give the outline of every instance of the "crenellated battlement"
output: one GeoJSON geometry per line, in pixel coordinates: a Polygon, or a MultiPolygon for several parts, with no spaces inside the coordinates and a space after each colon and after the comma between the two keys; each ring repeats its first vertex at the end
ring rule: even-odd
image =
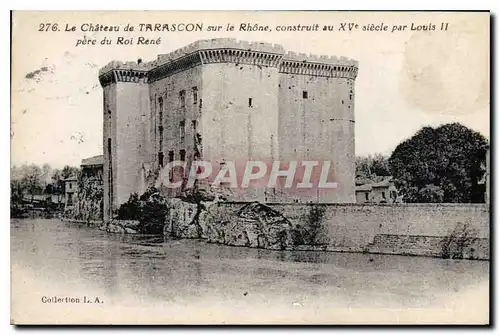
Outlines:
{"type": "Polygon", "coordinates": [[[166,62],[172,61],[197,51],[216,49],[236,49],[257,52],[261,52],[279,54],[283,54],[284,50],[283,46],[276,44],[257,42],[250,42],[237,40],[233,38],[216,38],[218,39],[200,40],[190,44],[182,48],[167,54],[158,55],[158,57],[156,61],[151,62],[152,65],[159,66],[166,62]]]}
{"type": "Polygon", "coordinates": [[[131,70],[144,71],[148,71],[152,68],[151,67],[150,63],[136,62],[130,61],[126,62],[118,61],[112,61],[99,70],[99,76],[100,76],[112,70],[131,70]]]}
{"type": "Polygon", "coordinates": [[[285,61],[295,61],[315,63],[324,64],[338,65],[347,66],[358,67],[358,63],[356,60],[350,59],[346,57],[340,56],[342,57],[333,56],[305,54],[306,53],[297,53],[289,51],[284,54],[283,59],[285,61]]]}
{"type": "Polygon", "coordinates": [[[356,79],[358,71],[357,67],[350,65],[342,65],[342,63],[338,63],[337,65],[321,63],[315,63],[303,61],[298,61],[284,60],[280,63],[279,72],[284,73],[302,75],[318,76],[329,77],[341,78],[356,79]]]}
{"type": "Polygon", "coordinates": [[[344,57],[309,55],[303,53],[285,52],[283,45],[268,43],[243,41],[232,38],[216,38],[218,39],[200,40],[167,54],[159,54],[157,59],[149,62],[127,62],[113,61],[99,70],[100,84],[105,85],[112,80],[121,80],[125,78],[129,81],[137,82],[141,80],[153,82],[180,71],[199,65],[214,63],[237,63],[273,67],[278,67],[280,72],[298,74],[348,78],[355,79],[358,71],[358,61],[344,57]],[[113,70],[119,70],[118,75],[110,76],[109,73],[113,70]],[[132,72],[122,72],[127,70],[132,72]]]}

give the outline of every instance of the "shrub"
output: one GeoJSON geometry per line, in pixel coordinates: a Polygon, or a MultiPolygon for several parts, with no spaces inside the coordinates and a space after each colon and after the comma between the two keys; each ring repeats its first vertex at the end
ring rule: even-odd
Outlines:
{"type": "Polygon", "coordinates": [[[447,259],[459,259],[463,258],[465,250],[471,246],[476,240],[477,235],[477,231],[471,227],[470,223],[465,223],[465,224],[458,222],[455,227],[451,233],[443,239],[441,246],[441,257],[447,259]]]}
{"type": "Polygon", "coordinates": [[[307,225],[305,226],[304,239],[306,244],[314,245],[318,244],[319,240],[321,240],[321,237],[324,233],[322,223],[323,218],[325,214],[325,208],[321,206],[317,205],[312,205],[306,221],[307,225]]]}
{"type": "Polygon", "coordinates": [[[165,221],[165,216],[168,210],[168,207],[164,198],[157,189],[151,188],[139,197],[136,193],[132,194],[127,202],[121,205],[118,211],[118,220],[138,220],[139,222],[138,229],[141,234],[163,234],[163,232],[165,221]]]}
{"type": "Polygon", "coordinates": [[[130,196],[127,202],[122,204],[120,207],[118,211],[118,219],[123,220],[137,220],[139,219],[140,209],[140,205],[138,195],[135,193],[131,195],[130,196]]]}

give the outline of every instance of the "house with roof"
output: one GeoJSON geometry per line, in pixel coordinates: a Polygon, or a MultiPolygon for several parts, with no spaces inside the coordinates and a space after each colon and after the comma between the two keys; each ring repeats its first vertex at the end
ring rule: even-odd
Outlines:
{"type": "Polygon", "coordinates": [[[74,206],[75,198],[75,194],[78,188],[78,181],[76,176],[70,176],[69,178],[63,179],[65,187],[64,188],[64,209],[66,210],[71,208],[74,206]]]}
{"type": "Polygon", "coordinates": [[[82,177],[85,178],[91,177],[95,177],[100,180],[102,180],[103,176],[103,161],[104,163],[103,155],[98,155],[85,159],[83,159],[81,165],[80,165],[82,172],[82,177]]]}
{"type": "Polygon", "coordinates": [[[394,184],[393,177],[385,177],[382,179],[378,178],[378,181],[370,180],[357,180],[355,192],[356,192],[356,202],[359,203],[390,204],[397,203],[402,203],[402,196],[400,196],[397,189],[394,184]]]}

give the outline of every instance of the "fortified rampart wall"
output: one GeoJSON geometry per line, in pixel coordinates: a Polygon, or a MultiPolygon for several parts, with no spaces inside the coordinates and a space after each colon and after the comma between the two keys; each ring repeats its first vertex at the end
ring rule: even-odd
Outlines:
{"type": "Polygon", "coordinates": [[[167,217],[167,235],[173,231],[179,237],[206,238],[210,242],[230,245],[276,249],[374,253],[488,260],[490,256],[490,214],[487,204],[419,204],[385,205],[276,203],[263,205],[238,202],[239,203],[219,203],[203,207],[196,223],[192,220],[197,210],[195,204],[177,203],[167,217]],[[199,234],[193,236],[193,224],[197,227],[199,234]]]}

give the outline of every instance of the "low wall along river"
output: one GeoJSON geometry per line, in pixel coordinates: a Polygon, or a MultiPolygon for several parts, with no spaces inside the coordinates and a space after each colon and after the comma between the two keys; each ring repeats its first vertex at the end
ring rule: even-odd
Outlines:
{"type": "MultiPolygon", "coordinates": [[[[314,250],[428,256],[447,258],[481,259],[486,260],[490,258],[490,219],[489,206],[485,204],[400,204],[382,205],[290,203],[206,202],[188,202],[174,198],[165,198],[156,193],[156,199],[166,204],[167,211],[165,221],[164,234],[181,238],[205,239],[209,242],[228,245],[280,250],[314,250]]],[[[81,200],[77,201],[74,211],[65,215],[69,220],[85,222],[90,225],[96,225],[96,219],[102,216],[102,181],[90,178],[83,180],[83,190],[78,196],[81,200]]],[[[131,220],[123,221],[114,220],[101,227],[109,232],[133,234],[141,232],[139,222],[131,220]]]]}
{"type": "Polygon", "coordinates": [[[489,239],[489,207],[484,204],[411,204],[389,205],[327,204],[283,204],[231,203],[196,204],[178,201],[171,208],[166,220],[165,234],[185,238],[203,238],[211,242],[229,245],[284,250],[318,250],[348,252],[358,252],[488,260],[490,256],[489,239]]]}

